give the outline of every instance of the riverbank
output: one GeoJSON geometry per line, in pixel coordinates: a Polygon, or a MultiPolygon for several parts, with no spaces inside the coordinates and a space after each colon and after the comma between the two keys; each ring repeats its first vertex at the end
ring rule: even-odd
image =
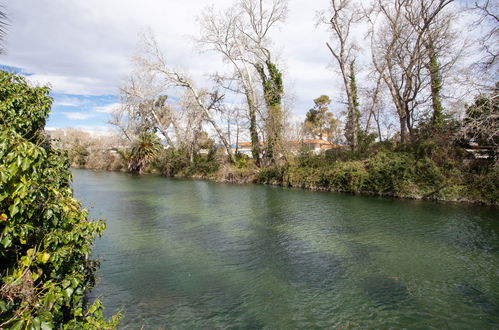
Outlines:
{"type": "Polygon", "coordinates": [[[255,172],[251,171],[246,172],[235,169],[225,170],[218,172],[214,175],[175,176],[179,178],[203,179],[221,183],[234,184],[243,184],[252,183],[296,188],[317,191],[323,191],[396,198],[405,199],[451,202],[478,204],[492,206],[499,206],[497,194],[497,189],[490,197],[470,186],[457,184],[437,187],[431,186],[421,187],[415,184],[409,184],[404,187],[400,187],[401,191],[392,190],[380,191],[363,189],[363,185],[367,187],[371,184],[363,181],[367,179],[362,176],[352,176],[348,180],[341,182],[341,178],[333,174],[329,173],[328,169],[308,169],[292,167],[282,168],[276,167],[274,168],[262,169],[255,172]],[[306,172],[310,173],[310,175],[302,175],[306,172]]]}
{"type": "Polygon", "coordinates": [[[244,166],[224,163],[202,161],[186,166],[160,167],[152,163],[144,173],[179,178],[199,179],[231,184],[263,184],[314,190],[409,199],[467,203],[497,206],[499,198],[499,170],[493,165],[469,160],[460,164],[438,164],[429,158],[419,158],[414,154],[406,152],[379,152],[372,156],[361,160],[331,160],[321,156],[300,156],[285,164],[264,168],[258,168],[248,161],[244,166]]]}

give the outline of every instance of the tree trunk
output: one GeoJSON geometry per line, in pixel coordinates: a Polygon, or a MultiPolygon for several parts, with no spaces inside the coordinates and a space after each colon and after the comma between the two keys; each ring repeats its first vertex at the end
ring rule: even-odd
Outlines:
{"type": "Polygon", "coordinates": [[[435,50],[434,45],[432,40],[429,40],[426,45],[428,53],[429,59],[428,69],[430,74],[431,88],[431,94],[433,111],[431,123],[432,121],[432,126],[438,126],[442,124],[443,120],[443,107],[441,99],[442,80],[440,71],[440,67],[438,61],[438,56],[435,50]]]}

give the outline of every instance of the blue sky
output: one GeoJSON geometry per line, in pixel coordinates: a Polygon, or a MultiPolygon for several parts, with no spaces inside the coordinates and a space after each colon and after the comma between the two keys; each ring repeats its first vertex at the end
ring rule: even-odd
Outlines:
{"type": "MultiPolygon", "coordinates": [[[[109,119],[109,114],[112,109],[118,105],[118,96],[113,94],[91,95],[85,95],[51,92],[51,96],[54,100],[47,124],[47,128],[63,128],[67,127],[78,128],[86,130],[104,132],[108,130],[111,126],[107,123],[109,119]]],[[[10,72],[24,75],[29,78],[34,75],[20,68],[0,65],[0,69],[10,72]]]]}
{"type": "Polygon", "coordinates": [[[47,126],[52,127],[70,127],[86,129],[102,130],[106,130],[108,126],[107,122],[109,118],[109,113],[118,101],[117,95],[81,95],[53,93],[54,102],[53,109],[48,121],[47,126]]]}

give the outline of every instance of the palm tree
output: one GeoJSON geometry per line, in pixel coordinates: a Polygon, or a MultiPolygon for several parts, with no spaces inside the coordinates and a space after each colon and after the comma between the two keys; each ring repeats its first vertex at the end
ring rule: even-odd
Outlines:
{"type": "Polygon", "coordinates": [[[133,144],[130,151],[128,165],[128,170],[131,172],[137,172],[142,173],[145,169],[150,160],[159,152],[161,148],[161,144],[159,139],[155,133],[151,132],[142,132],[137,139],[133,144]]]}

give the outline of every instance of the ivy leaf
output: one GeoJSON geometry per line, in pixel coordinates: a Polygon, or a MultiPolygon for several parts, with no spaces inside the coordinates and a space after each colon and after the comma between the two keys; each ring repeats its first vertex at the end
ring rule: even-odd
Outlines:
{"type": "Polygon", "coordinates": [[[14,324],[10,329],[13,330],[20,330],[24,329],[24,320],[20,320],[14,324]]]}
{"type": "Polygon", "coordinates": [[[73,288],[69,287],[65,289],[64,289],[63,293],[65,298],[70,299],[70,298],[74,291],[73,288]]]}
{"type": "Polygon", "coordinates": [[[4,237],[0,243],[2,244],[4,248],[8,248],[11,245],[12,241],[10,237],[9,236],[5,236],[7,237],[4,237]]]}

